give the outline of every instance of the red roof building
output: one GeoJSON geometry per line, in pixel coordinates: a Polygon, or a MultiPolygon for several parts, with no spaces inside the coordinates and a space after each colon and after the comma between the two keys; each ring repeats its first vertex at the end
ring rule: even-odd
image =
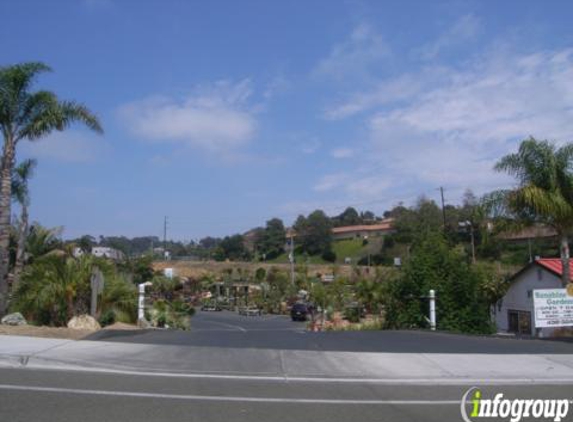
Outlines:
{"type": "MultiPolygon", "coordinates": [[[[536,259],[534,262],[535,265],[538,265],[548,270],[560,278],[562,276],[563,270],[562,262],[560,258],[542,258],[540,259],[536,259]]],[[[573,270],[573,259],[570,259],[569,262],[570,268],[573,270]]],[[[573,282],[573,272],[571,270],[570,279],[573,282]]]]}

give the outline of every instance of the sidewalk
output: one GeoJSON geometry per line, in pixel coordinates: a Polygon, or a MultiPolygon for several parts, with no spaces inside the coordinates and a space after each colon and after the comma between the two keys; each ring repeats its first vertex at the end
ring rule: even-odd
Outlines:
{"type": "Polygon", "coordinates": [[[0,367],[17,367],[172,375],[170,376],[279,379],[313,381],[364,382],[434,384],[502,383],[562,383],[573,384],[573,355],[527,355],[400,353],[366,353],[199,347],[164,345],[148,345],[125,343],[64,340],[13,336],[0,336],[0,367]]]}

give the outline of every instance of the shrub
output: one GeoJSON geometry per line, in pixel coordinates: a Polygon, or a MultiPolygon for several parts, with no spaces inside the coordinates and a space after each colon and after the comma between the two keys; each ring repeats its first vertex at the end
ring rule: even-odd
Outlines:
{"type": "Polygon", "coordinates": [[[116,317],[115,313],[113,309],[109,309],[104,312],[103,312],[98,321],[99,321],[100,325],[103,327],[114,324],[116,321],[116,317]]]}
{"type": "Polygon", "coordinates": [[[328,251],[323,252],[322,256],[321,254],[322,259],[328,262],[334,263],[335,262],[337,257],[335,253],[331,250],[326,250],[328,251]]]}
{"type": "Polygon", "coordinates": [[[470,333],[491,333],[491,328],[488,299],[481,287],[483,283],[483,272],[476,267],[468,264],[467,257],[460,248],[450,248],[441,234],[429,233],[419,240],[412,252],[411,257],[403,267],[402,276],[387,283],[386,308],[386,325],[391,328],[404,328],[427,327],[428,302],[426,298],[430,289],[435,289],[437,296],[437,323],[439,329],[470,333]]]}

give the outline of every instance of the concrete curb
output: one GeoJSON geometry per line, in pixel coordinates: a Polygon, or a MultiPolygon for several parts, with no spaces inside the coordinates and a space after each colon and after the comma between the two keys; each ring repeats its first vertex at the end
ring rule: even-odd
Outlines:
{"type": "Polygon", "coordinates": [[[8,341],[0,343],[0,367],[109,373],[139,376],[155,376],[189,378],[234,379],[263,381],[366,383],[391,384],[455,385],[482,384],[573,384],[573,355],[508,355],[339,352],[298,350],[242,349],[165,345],[149,345],[113,342],[74,341],[18,337],[2,337],[8,341]]]}

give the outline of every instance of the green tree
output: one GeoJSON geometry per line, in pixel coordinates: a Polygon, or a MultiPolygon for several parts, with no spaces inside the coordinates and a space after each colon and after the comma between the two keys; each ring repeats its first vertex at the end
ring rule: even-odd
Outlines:
{"type": "Polygon", "coordinates": [[[17,146],[21,140],[38,140],[55,130],[62,131],[74,122],[81,122],[91,129],[97,132],[103,132],[98,119],[84,106],[72,101],[60,101],[54,93],[42,90],[34,92],[29,91],[38,74],[51,70],[44,63],[32,62],[8,66],[0,67],[0,127],[4,139],[1,162],[0,185],[0,315],[4,315],[7,307],[9,252],[12,187],[12,177],[15,164],[17,146]]]}
{"type": "Polygon", "coordinates": [[[294,228],[296,232],[303,251],[311,255],[321,254],[330,250],[332,241],[332,223],[330,219],[322,210],[316,210],[309,215],[306,219],[300,215],[295,224],[294,228]]]}
{"type": "Polygon", "coordinates": [[[362,223],[361,217],[355,208],[351,207],[347,207],[339,216],[333,218],[333,222],[335,227],[344,226],[357,225],[362,223]]]}
{"type": "Polygon", "coordinates": [[[234,235],[225,237],[219,244],[215,252],[215,259],[219,261],[223,261],[227,259],[235,261],[244,260],[250,260],[250,252],[246,249],[243,236],[239,234],[234,235]]]}
{"type": "Polygon", "coordinates": [[[407,208],[402,205],[396,207],[386,215],[395,219],[394,225],[397,232],[394,236],[395,240],[400,243],[409,244],[413,242],[416,237],[423,233],[440,231],[443,224],[442,212],[435,202],[424,197],[420,197],[415,206],[411,208],[407,208]]]}
{"type": "Polygon", "coordinates": [[[275,258],[284,252],[284,248],[286,241],[286,232],[282,219],[274,218],[267,221],[266,226],[261,232],[257,240],[257,248],[260,253],[265,255],[265,259],[273,259],[275,258]]]}
{"type": "Polygon", "coordinates": [[[490,303],[482,288],[484,284],[484,273],[474,266],[469,265],[465,251],[461,248],[450,248],[441,232],[428,232],[418,240],[412,249],[412,255],[403,268],[401,277],[392,280],[387,284],[386,306],[386,324],[392,328],[410,328],[427,326],[428,304],[426,297],[431,289],[436,290],[437,300],[436,312],[438,328],[452,331],[474,333],[487,333],[491,332],[490,303]]]}
{"type": "MultiPolygon", "coordinates": [[[[82,252],[87,254],[91,253],[92,247],[96,246],[97,244],[96,240],[93,236],[89,235],[84,235],[75,241],[75,242],[82,252]]],[[[108,246],[106,245],[101,245],[104,246],[108,246]]]]}
{"type": "Polygon", "coordinates": [[[30,204],[30,198],[28,182],[32,175],[37,161],[32,159],[27,159],[18,165],[15,169],[12,182],[12,193],[13,197],[20,206],[21,210],[18,229],[16,253],[13,271],[12,285],[13,289],[18,284],[25,260],[25,247],[29,226],[29,216],[28,211],[30,204]]]}
{"type": "Polygon", "coordinates": [[[493,192],[486,201],[490,203],[490,209],[496,208],[499,214],[530,223],[535,222],[540,222],[555,228],[560,238],[560,253],[563,267],[562,282],[564,286],[570,282],[569,249],[569,237],[573,229],[573,144],[568,144],[560,148],[546,141],[538,141],[531,137],[521,142],[518,152],[504,157],[495,165],[495,170],[507,173],[515,177],[519,184],[517,189],[493,192]]]}

